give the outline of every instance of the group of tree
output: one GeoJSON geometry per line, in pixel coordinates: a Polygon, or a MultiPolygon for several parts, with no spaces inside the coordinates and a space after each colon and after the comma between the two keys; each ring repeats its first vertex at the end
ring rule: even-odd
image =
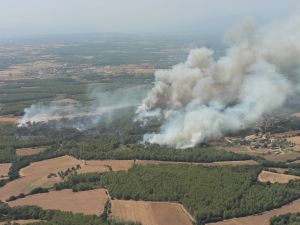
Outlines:
{"type": "Polygon", "coordinates": [[[300,181],[292,181],[287,184],[264,184],[257,181],[257,177],[262,168],[255,166],[217,167],[209,167],[186,165],[179,164],[173,165],[160,164],[144,166],[136,165],[127,172],[90,173],[86,174],[72,175],[66,180],[55,187],[57,189],[71,188],[75,191],[79,191],[97,188],[107,188],[112,198],[129,200],[170,201],[181,202],[196,219],[198,224],[204,224],[208,222],[218,221],[234,217],[238,217],[255,214],[281,206],[300,197],[300,181]]]}
{"type": "Polygon", "coordinates": [[[76,214],[69,212],[64,212],[56,210],[45,210],[39,207],[33,206],[25,206],[11,207],[4,203],[0,202],[0,221],[6,221],[9,225],[9,221],[18,220],[25,220],[30,219],[41,220],[41,222],[36,222],[29,224],[32,225],[91,225],[140,225],[139,223],[129,222],[119,220],[108,217],[104,219],[96,215],[92,215],[76,214]]]}
{"type": "Polygon", "coordinates": [[[270,223],[270,225],[299,225],[300,223],[300,213],[296,213],[294,214],[290,213],[288,214],[282,215],[271,218],[270,223]]]}

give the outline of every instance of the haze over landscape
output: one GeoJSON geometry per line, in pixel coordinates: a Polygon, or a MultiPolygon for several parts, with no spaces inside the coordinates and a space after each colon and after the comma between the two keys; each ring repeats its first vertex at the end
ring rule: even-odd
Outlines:
{"type": "Polygon", "coordinates": [[[0,0],[0,225],[59,225],[300,225],[300,217],[300,2],[295,0],[223,0],[162,0],[130,0],[126,1],[116,0],[53,0],[37,1],[0,0]]]}
{"type": "Polygon", "coordinates": [[[55,34],[109,32],[120,33],[134,33],[138,34],[145,33],[192,33],[196,34],[200,33],[211,32],[220,34],[237,22],[246,18],[254,18],[263,23],[280,19],[299,9],[299,1],[295,0],[286,0],[283,5],[282,0],[254,0],[250,2],[246,0],[226,0],[221,2],[217,0],[205,1],[207,0],[166,0],[162,1],[156,0],[130,0],[126,1],[116,0],[89,0],[89,2],[81,0],[75,0],[71,1],[65,0],[44,1],[34,0],[21,1],[17,0],[1,0],[0,17],[0,31],[2,37],[17,35],[17,36],[55,34]]]}

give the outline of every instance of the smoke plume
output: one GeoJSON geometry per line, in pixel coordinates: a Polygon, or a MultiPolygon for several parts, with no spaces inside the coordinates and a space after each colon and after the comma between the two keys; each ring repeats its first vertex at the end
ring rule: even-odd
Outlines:
{"type": "Polygon", "coordinates": [[[36,123],[46,123],[50,121],[54,121],[57,129],[69,127],[81,130],[86,130],[95,127],[101,120],[103,115],[113,112],[120,109],[138,105],[146,95],[148,87],[144,85],[139,85],[137,86],[125,87],[121,88],[119,87],[112,90],[104,90],[107,88],[88,88],[88,97],[90,100],[83,104],[74,102],[67,100],[59,100],[51,102],[48,104],[36,104],[32,105],[28,108],[24,109],[25,114],[18,122],[18,126],[25,126],[36,123]]]}
{"type": "Polygon", "coordinates": [[[289,97],[299,96],[300,86],[300,16],[296,15],[279,24],[274,24],[260,29],[252,22],[246,23],[230,32],[229,38],[231,47],[227,49],[226,54],[220,58],[215,59],[213,50],[204,47],[192,50],[184,63],[180,63],[167,70],[158,70],[155,74],[155,82],[154,86],[137,110],[137,119],[146,123],[149,118],[157,117],[164,121],[159,133],[144,134],[144,141],[181,148],[191,147],[205,141],[219,138],[229,133],[236,132],[252,125],[263,118],[263,116],[281,107],[289,97]]]}

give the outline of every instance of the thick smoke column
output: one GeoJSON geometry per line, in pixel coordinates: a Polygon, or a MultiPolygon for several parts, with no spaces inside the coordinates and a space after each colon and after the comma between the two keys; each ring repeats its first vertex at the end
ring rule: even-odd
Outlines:
{"type": "Polygon", "coordinates": [[[176,65],[170,70],[158,70],[155,74],[155,85],[138,109],[137,114],[138,120],[145,122],[152,117],[161,118],[164,122],[159,133],[147,134],[143,137],[145,142],[156,143],[181,148],[187,148],[208,140],[219,138],[230,132],[234,132],[252,125],[261,119],[264,115],[277,109],[284,104],[289,96],[299,96],[300,85],[300,16],[295,16],[281,24],[273,25],[259,31],[253,23],[247,23],[230,33],[231,47],[227,50],[226,55],[216,60],[212,49],[202,48],[192,50],[184,63],[176,65]]]}

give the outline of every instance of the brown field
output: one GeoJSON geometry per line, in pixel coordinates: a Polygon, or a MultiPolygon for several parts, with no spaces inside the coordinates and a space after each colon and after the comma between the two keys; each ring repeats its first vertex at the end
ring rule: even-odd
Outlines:
{"type": "MultiPolygon", "coordinates": [[[[23,224],[27,224],[32,223],[39,222],[42,220],[38,220],[31,219],[27,220],[14,220],[8,222],[12,222],[10,223],[12,224],[17,223],[23,225],[23,224]]],[[[3,222],[0,222],[0,225],[3,225],[7,223],[8,221],[7,221],[3,222]]]]}
{"type": "Polygon", "coordinates": [[[294,160],[300,157],[300,148],[299,150],[295,148],[294,150],[282,150],[281,153],[277,154],[273,151],[269,149],[251,149],[246,146],[240,146],[236,147],[223,147],[221,148],[227,151],[232,152],[239,154],[245,154],[253,156],[259,156],[264,158],[267,160],[277,162],[285,162],[289,160],[294,160]]]}
{"type": "Polygon", "coordinates": [[[220,162],[204,163],[199,163],[181,162],[165,161],[147,160],[136,160],[136,163],[142,165],[155,164],[188,164],[192,165],[209,166],[226,166],[251,165],[255,165],[259,164],[257,162],[253,160],[237,161],[224,161],[220,162]]]}
{"type": "Polygon", "coordinates": [[[114,171],[127,170],[133,166],[133,160],[89,160],[83,161],[70,156],[63,156],[61,157],[35,162],[24,168],[20,170],[20,174],[21,178],[15,180],[10,182],[4,186],[0,188],[0,200],[6,200],[8,197],[22,193],[26,194],[36,187],[50,187],[61,180],[60,176],[48,178],[47,176],[51,173],[55,173],[56,174],[61,171],[65,171],[80,164],[81,168],[78,172],[80,173],[95,172],[105,172],[110,170],[110,167],[114,171]]]}
{"type": "Polygon", "coordinates": [[[17,123],[20,118],[21,117],[11,116],[0,116],[0,124],[17,124],[17,123]]]}
{"type": "Polygon", "coordinates": [[[112,200],[112,213],[111,215],[119,218],[125,220],[140,222],[144,225],[168,225],[166,224],[175,225],[192,225],[192,218],[183,207],[182,205],[177,203],[161,202],[134,201],[130,200],[129,201],[123,200],[112,200]]]}
{"type": "Polygon", "coordinates": [[[21,178],[15,180],[10,182],[4,186],[0,188],[0,200],[5,200],[9,197],[13,195],[17,195],[21,193],[25,193],[25,194],[29,192],[33,189],[37,187],[51,187],[55,183],[59,182],[61,179],[58,177],[46,178],[51,173],[56,173],[60,171],[64,171],[81,163],[81,161],[69,156],[65,156],[33,163],[26,167],[20,170],[21,178]]]}
{"type": "Polygon", "coordinates": [[[68,211],[76,213],[82,213],[88,215],[100,215],[103,211],[104,205],[108,198],[107,194],[105,189],[95,189],[95,190],[76,192],[72,192],[72,190],[53,191],[51,192],[39,194],[31,195],[24,198],[9,202],[9,205],[13,207],[15,206],[32,205],[36,205],[41,207],[45,209],[55,209],[63,211],[68,211]]]}
{"type": "Polygon", "coordinates": [[[41,152],[47,149],[47,147],[34,147],[30,148],[22,148],[16,149],[16,155],[21,156],[26,156],[39,154],[41,152]]]}
{"type": "Polygon", "coordinates": [[[300,177],[296,176],[283,174],[270,172],[268,171],[263,171],[259,174],[258,179],[260,182],[281,183],[287,183],[291,180],[300,179],[300,177]]]}
{"type": "Polygon", "coordinates": [[[0,178],[3,178],[8,176],[8,173],[11,166],[11,163],[4,163],[0,164],[0,178]]]}
{"type": "Polygon", "coordinates": [[[300,145],[300,136],[295,136],[297,137],[291,137],[286,139],[291,142],[297,144],[295,145],[300,145]]]}
{"type": "Polygon", "coordinates": [[[214,223],[210,223],[206,225],[269,225],[269,221],[271,217],[285,214],[290,213],[296,213],[300,212],[300,200],[297,200],[280,208],[269,211],[266,212],[260,215],[249,216],[245,217],[237,218],[232,219],[214,223]]]}
{"type": "Polygon", "coordinates": [[[134,163],[134,161],[132,160],[85,160],[84,162],[83,160],[83,165],[81,169],[80,168],[79,173],[96,172],[106,172],[110,170],[111,167],[112,171],[126,171],[132,167],[134,163]]]}

